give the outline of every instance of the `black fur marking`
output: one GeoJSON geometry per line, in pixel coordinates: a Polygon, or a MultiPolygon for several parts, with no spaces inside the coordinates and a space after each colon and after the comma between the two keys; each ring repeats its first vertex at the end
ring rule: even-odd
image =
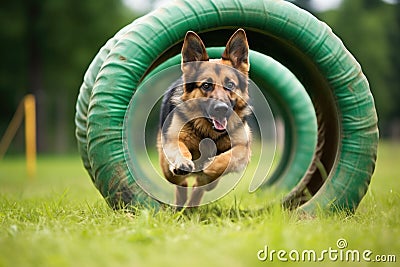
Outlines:
{"type": "Polygon", "coordinates": [[[207,61],[210,59],[209,58],[203,43],[199,37],[193,32],[188,32],[186,36],[185,35],[184,45],[182,51],[182,56],[183,62],[200,61],[207,61]]]}
{"type": "Polygon", "coordinates": [[[234,109],[236,105],[236,100],[233,99],[229,99],[231,104],[231,108],[234,109]]]}
{"type": "Polygon", "coordinates": [[[216,75],[220,75],[221,71],[221,65],[219,64],[214,64],[214,70],[216,74],[216,75]]]}
{"type": "Polygon", "coordinates": [[[190,83],[185,83],[184,88],[185,86],[185,91],[189,93],[196,89],[197,87],[197,83],[195,82],[188,82],[190,83]]]}
{"type": "Polygon", "coordinates": [[[247,47],[243,39],[239,38],[234,38],[229,48],[229,53],[231,56],[231,62],[235,68],[237,68],[243,63],[248,63],[248,52],[247,47]]]}
{"type": "Polygon", "coordinates": [[[184,87],[185,91],[189,93],[193,91],[194,89],[198,88],[197,82],[199,82],[198,79],[198,78],[203,72],[204,71],[200,68],[200,64],[196,63],[189,63],[191,67],[191,71],[187,71],[184,75],[185,79],[185,83],[184,87]]]}
{"type": "Polygon", "coordinates": [[[160,119],[159,126],[161,130],[164,126],[164,129],[168,129],[170,126],[171,122],[171,118],[167,121],[168,114],[173,111],[176,107],[175,102],[174,104],[171,100],[176,94],[179,89],[182,91],[182,87],[183,79],[181,78],[176,81],[168,88],[166,93],[164,94],[161,106],[160,113],[160,119]]]}
{"type": "Polygon", "coordinates": [[[239,88],[243,93],[247,91],[248,85],[248,78],[244,75],[237,71],[236,74],[239,82],[238,86],[239,88]]]}

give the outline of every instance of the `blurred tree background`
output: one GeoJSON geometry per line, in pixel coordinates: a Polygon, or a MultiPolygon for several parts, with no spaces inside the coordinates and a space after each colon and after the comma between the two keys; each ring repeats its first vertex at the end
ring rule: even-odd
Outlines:
{"type": "MultiPolygon", "coordinates": [[[[0,91],[1,95],[0,116],[0,136],[2,136],[23,96],[28,93],[35,94],[37,101],[38,129],[38,151],[44,153],[63,153],[76,151],[74,128],[75,100],[85,71],[92,59],[103,44],[121,28],[136,18],[143,10],[128,8],[123,1],[111,0],[4,0],[0,10],[1,45],[2,56],[0,74],[0,91]]],[[[308,10],[328,24],[360,63],[370,83],[376,102],[380,123],[381,135],[385,137],[400,138],[400,94],[400,1],[391,0],[391,4],[380,0],[343,0],[337,9],[322,12],[315,7],[312,0],[291,1],[308,10]]],[[[24,140],[20,130],[8,153],[15,153],[23,151],[24,140]]],[[[157,0],[143,2],[149,7],[157,5],[157,0]]]]}
{"type": "Polygon", "coordinates": [[[397,104],[400,100],[400,2],[395,0],[390,1],[374,0],[343,0],[338,9],[322,12],[318,12],[312,4],[312,0],[295,0],[293,2],[303,8],[308,10],[322,20],[326,22],[341,39],[360,64],[369,81],[372,92],[374,96],[379,119],[380,137],[400,139],[400,105],[397,104]]]}
{"type": "MultiPolygon", "coordinates": [[[[2,56],[0,74],[0,90],[1,94],[0,117],[0,136],[2,136],[18,105],[25,94],[32,93],[36,96],[37,107],[38,141],[38,152],[64,153],[77,150],[74,134],[74,123],[75,103],[80,85],[86,69],[101,46],[122,27],[132,21],[137,15],[126,7],[122,2],[113,0],[7,0],[2,2],[0,17],[1,37],[0,41],[2,56]]],[[[23,151],[24,146],[23,131],[19,131],[12,144],[9,153],[23,151]]]]}
{"type": "Polygon", "coordinates": [[[386,3],[380,0],[345,0],[337,11],[331,11],[320,15],[320,18],[325,21],[332,27],[334,31],[343,41],[346,46],[361,64],[363,71],[369,80],[371,89],[375,99],[379,120],[380,130],[382,137],[400,138],[400,107],[398,103],[400,100],[400,5],[398,1],[395,5],[386,3]]]}

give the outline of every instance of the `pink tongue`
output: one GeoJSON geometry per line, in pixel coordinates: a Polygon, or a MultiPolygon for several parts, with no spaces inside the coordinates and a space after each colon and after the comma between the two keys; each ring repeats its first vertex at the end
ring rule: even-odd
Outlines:
{"type": "Polygon", "coordinates": [[[218,130],[225,130],[227,125],[227,121],[225,118],[222,122],[216,121],[218,120],[213,119],[213,123],[215,128],[218,130]]]}

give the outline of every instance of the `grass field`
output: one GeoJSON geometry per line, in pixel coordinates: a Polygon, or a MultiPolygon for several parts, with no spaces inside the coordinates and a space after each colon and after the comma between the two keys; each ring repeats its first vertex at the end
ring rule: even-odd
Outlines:
{"type": "MultiPolygon", "coordinates": [[[[316,251],[318,259],[323,254],[324,260],[316,263],[296,262],[298,266],[318,265],[323,266],[343,266],[347,264],[354,266],[400,266],[400,143],[382,142],[380,145],[377,166],[370,188],[354,216],[338,215],[327,217],[320,216],[314,219],[299,219],[296,215],[276,207],[271,210],[260,213],[243,211],[249,208],[249,198],[243,193],[235,192],[220,201],[186,215],[167,210],[156,213],[150,210],[141,210],[135,215],[110,210],[92,184],[82,165],[78,156],[48,157],[39,157],[37,178],[33,180],[26,179],[24,160],[19,157],[6,157],[0,164],[0,266],[187,266],[283,266],[276,253],[265,261],[260,261],[257,257],[258,252],[268,246],[268,250],[283,250],[288,253],[282,257],[296,257],[294,250],[307,258],[310,249],[316,251]],[[392,261],[396,255],[397,262],[376,263],[372,262],[346,263],[344,255],[350,250],[357,250],[362,255],[365,250],[371,260],[380,255],[392,261]],[[339,239],[347,240],[347,248],[341,250],[336,246],[339,239]],[[329,252],[332,259],[338,256],[336,261],[329,259],[329,252]]],[[[266,253],[260,252],[262,258],[266,253]]],[[[261,198],[255,201],[266,201],[261,198]]]]}

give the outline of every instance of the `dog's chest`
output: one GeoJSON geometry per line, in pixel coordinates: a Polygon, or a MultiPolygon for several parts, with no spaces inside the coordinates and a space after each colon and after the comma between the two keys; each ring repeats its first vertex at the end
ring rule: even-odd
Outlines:
{"type": "Polygon", "coordinates": [[[214,156],[218,155],[228,150],[232,147],[231,141],[228,135],[222,137],[215,140],[208,137],[209,140],[203,143],[201,148],[200,142],[205,138],[198,136],[195,132],[191,132],[186,134],[179,139],[184,142],[187,147],[192,155],[193,160],[200,158],[201,154],[201,149],[203,153],[211,154],[214,149],[214,156]],[[213,145],[209,145],[212,141],[213,145]]]}

